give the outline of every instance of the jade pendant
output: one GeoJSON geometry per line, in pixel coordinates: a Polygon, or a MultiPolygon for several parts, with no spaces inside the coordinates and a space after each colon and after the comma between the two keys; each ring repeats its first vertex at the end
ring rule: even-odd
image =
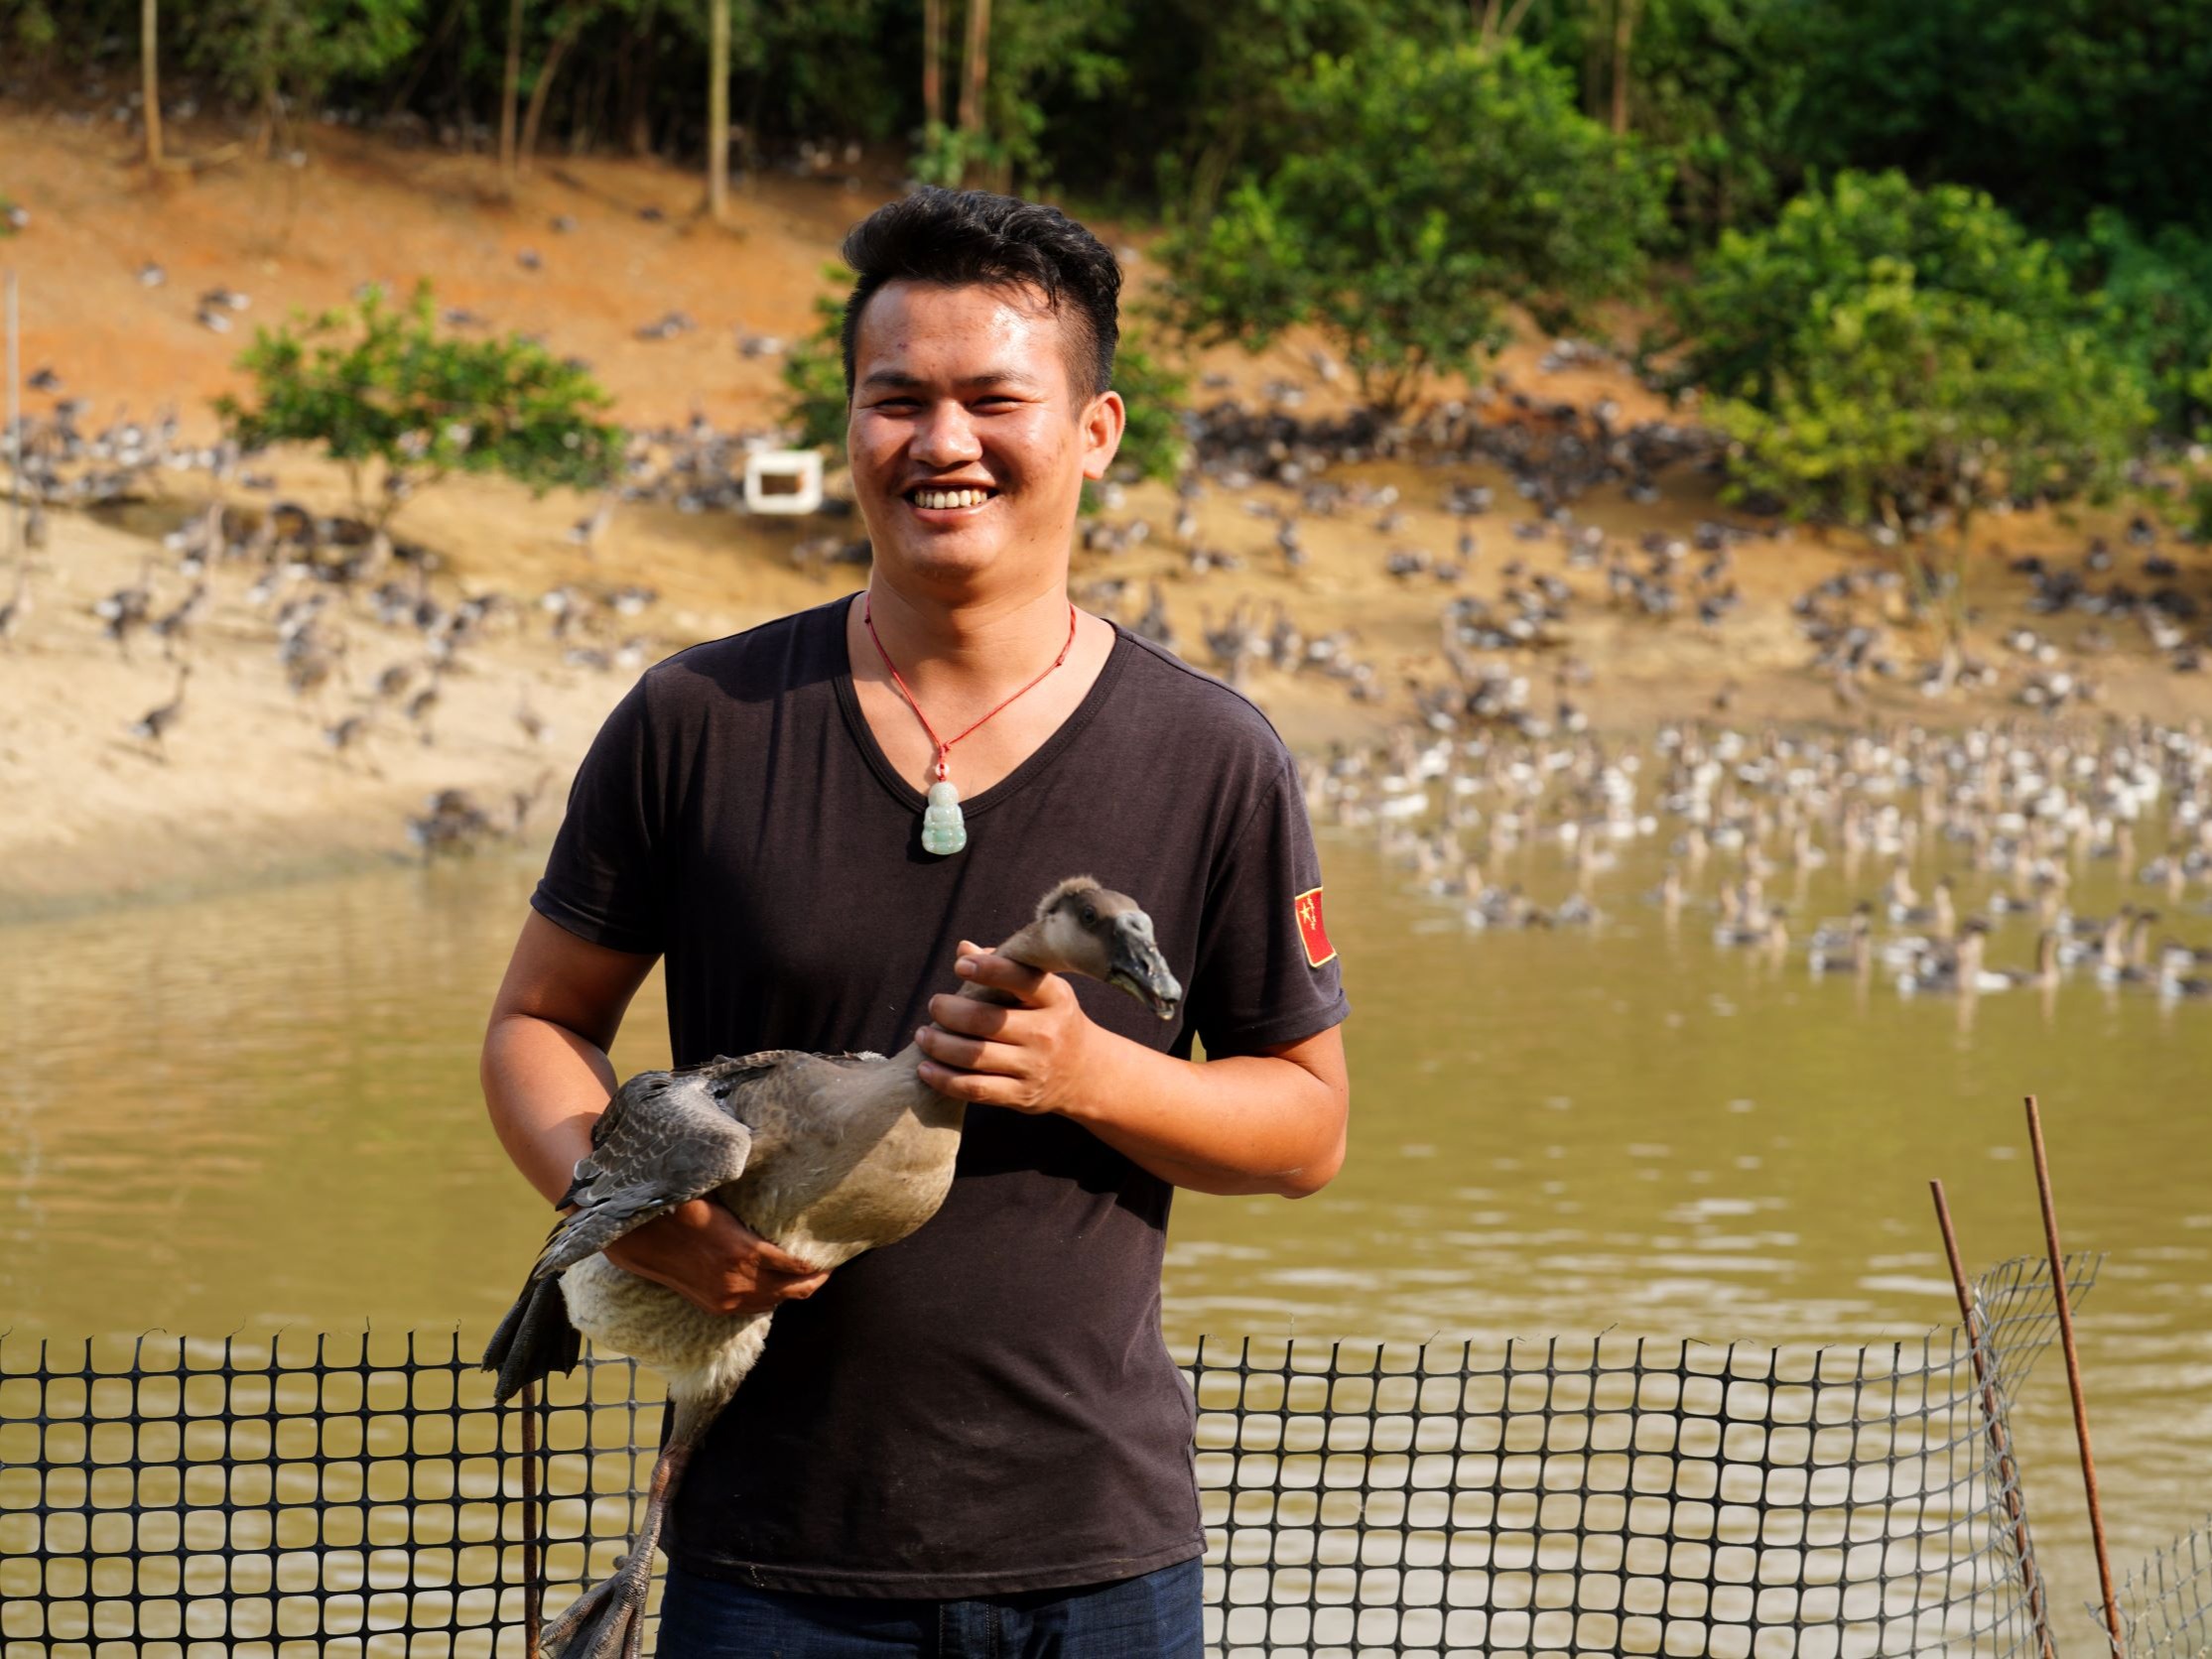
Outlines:
{"type": "Polygon", "coordinates": [[[930,787],[921,833],[922,845],[927,852],[942,856],[960,852],[965,848],[968,838],[958,791],[949,780],[941,780],[930,787]]]}

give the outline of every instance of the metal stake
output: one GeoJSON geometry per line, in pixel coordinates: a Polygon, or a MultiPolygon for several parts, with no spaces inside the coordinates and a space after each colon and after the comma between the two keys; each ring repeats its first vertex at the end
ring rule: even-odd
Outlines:
{"type": "Polygon", "coordinates": [[[2109,1560],[2070,1306],[2070,1296],[2055,1216],[2055,1211],[2036,1096],[2025,1096],[2025,1112],[2033,1158],[2060,1332],[2108,1630],[2115,1655],[2125,1655],[2125,1644],[2109,1560]]]}
{"type": "Polygon", "coordinates": [[[2043,1585],[2032,1553],[2017,1466],[2013,1457],[1994,1382],[1985,1365],[1982,1322],[1971,1283],[1967,1280],[1941,1180],[1930,1181],[1935,1210],[1984,1406],[1989,1438],[1995,1455],[2027,1599],[2042,1659],[2056,1659],[2043,1585]]]}

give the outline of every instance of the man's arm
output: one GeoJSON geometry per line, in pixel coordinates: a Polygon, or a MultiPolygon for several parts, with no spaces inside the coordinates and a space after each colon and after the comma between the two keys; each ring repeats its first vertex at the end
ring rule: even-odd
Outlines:
{"type": "Polygon", "coordinates": [[[1009,992],[1024,1004],[1014,1010],[949,994],[931,1002],[933,1025],[916,1034],[924,1052],[923,1082],[949,1097],[1066,1115],[1163,1181],[1212,1194],[1272,1193],[1294,1198],[1315,1193],[1337,1174],[1345,1155],[1350,1086],[1338,1029],[1255,1055],[1192,1063],[1164,1055],[1100,1028],[1084,1014],[1066,980],[963,943],[957,970],[962,977],[1009,992]]]}
{"type": "MultiPolygon", "coordinates": [[[[558,1204],[570,1185],[575,1164],[589,1150],[590,1128],[618,1085],[607,1053],[627,1008],[657,957],[611,950],[582,940],[533,911],[526,921],[492,1010],[480,1059],[480,1079],[492,1125],[511,1160],[549,1204],[558,1204]]],[[[627,1234],[604,1251],[618,1266],[676,1290],[711,1313],[761,1313],[786,1300],[808,1296],[827,1279],[744,1227],[721,1206],[700,1198],[627,1234]]]]}

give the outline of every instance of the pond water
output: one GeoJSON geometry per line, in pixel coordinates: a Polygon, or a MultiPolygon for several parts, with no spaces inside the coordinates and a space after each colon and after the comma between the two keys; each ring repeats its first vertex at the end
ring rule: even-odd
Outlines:
{"type": "MultiPolygon", "coordinates": [[[[2117,1569],[2203,1519],[2212,1448],[2212,1138],[2201,1091],[2212,1010],[2070,980],[2053,994],[1902,999],[1884,980],[1810,979],[1801,950],[1780,962],[1714,944],[1711,913],[1692,902],[1675,921],[1634,895],[1656,882],[1658,853],[1630,855],[1599,896],[1610,917],[1596,929],[1476,934],[1358,836],[1328,834],[1329,918],[1357,1010],[1348,1031],[1356,1090],[1353,1153],[1341,1180],[1311,1201],[1177,1199],[1165,1302],[1170,1340],[1288,1333],[1396,1339],[1629,1333],[1765,1342],[1913,1340],[1957,1318],[1927,1196],[1928,1177],[1945,1177],[1971,1267],[2042,1248],[2019,1096],[2040,1094],[2067,1245],[2112,1252],[2079,1323],[2117,1569]]],[[[541,854],[508,849],[465,860],[21,925],[0,932],[0,1329],[17,1337],[490,1325],[509,1299],[542,1231],[542,1208],[507,1167],[483,1120],[474,1075],[482,1017],[521,919],[541,854]]],[[[2053,1352],[2027,1387],[2021,1430],[2026,1486],[2066,1630],[2093,1590],[2060,1363],[2053,1352]]],[[[658,975],[635,1004],[614,1060],[623,1074],[667,1062],[658,975]]],[[[1793,916],[1841,914],[1874,880],[1833,870],[1790,898],[1793,916]]],[[[2115,900],[2118,877],[2091,875],[2074,893],[2082,909],[2115,900]]],[[[1525,875],[1564,888],[1555,854],[1534,849],[1525,875]]],[[[1991,952],[2022,955],[2017,924],[1991,952]]]]}

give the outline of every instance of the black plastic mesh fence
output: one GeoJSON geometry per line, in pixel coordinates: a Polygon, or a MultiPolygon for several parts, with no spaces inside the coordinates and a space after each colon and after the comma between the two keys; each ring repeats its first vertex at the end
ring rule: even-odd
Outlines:
{"type": "MultiPolygon", "coordinates": [[[[2199,1659],[2212,1652],[2212,1517],[2126,1575],[2115,1590],[2121,1619],[2122,1651],[2132,1659],[2199,1659]]],[[[2102,1604],[2090,1604],[2089,1613],[2103,1626],[2105,1614],[2102,1604]]]]}
{"type": "MultiPolygon", "coordinates": [[[[1909,1344],[1797,1351],[1616,1339],[1405,1347],[1273,1341],[1203,1344],[1188,1369],[1199,1403],[1197,1468],[1206,1517],[1209,1645],[1234,1659],[1247,1655],[1649,1654],[1713,1656],[2041,1653],[2016,1477],[2003,1448],[2011,1396],[2055,1327],[2046,1267],[2016,1261],[1984,1278],[1981,1360],[1956,1332],[1909,1344]]],[[[624,1360],[590,1361],[528,1412],[491,1407],[488,1382],[451,1336],[281,1340],[272,1346],[158,1340],[59,1350],[0,1340],[0,1659],[522,1655],[527,1585],[538,1578],[550,1611],[613,1566],[625,1546],[658,1436],[658,1384],[624,1360]]],[[[2093,1281],[2096,1258],[2073,1257],[2067,1269],[2077,1300],[2093,1281]]]]}

